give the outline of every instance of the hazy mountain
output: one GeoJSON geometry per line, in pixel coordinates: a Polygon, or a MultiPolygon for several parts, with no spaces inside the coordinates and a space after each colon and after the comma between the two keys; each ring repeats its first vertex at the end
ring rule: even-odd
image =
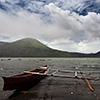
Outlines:
{"type": "MultiPolygon", "coordinates": [[[[46,46],[40,42],[38,40],[29,38],[24,38],[26,39],[22,39],[11,43],[1,42],[0,43],[0,57],[86,57],[99,56],[96,54],[90,54],[74,53],[61,51],[52,49],[46,46]]],[[[100,57],[100,52],[99,55],[100,57]]]]}

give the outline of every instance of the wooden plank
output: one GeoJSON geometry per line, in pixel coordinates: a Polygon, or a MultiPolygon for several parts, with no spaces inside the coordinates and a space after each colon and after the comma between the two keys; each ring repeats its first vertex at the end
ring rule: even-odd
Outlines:
{"type": "Polygon", "coordinates": [[[38,74],[39,75],[41,73],[37,72],[35,72],[25,71],[22,73],[33,74],[38,74]]]}
{"type": "Polygon", "coordinates": [[[43,69],[46,70],[48,67],[39,67],[39,69],[43,69]]]}

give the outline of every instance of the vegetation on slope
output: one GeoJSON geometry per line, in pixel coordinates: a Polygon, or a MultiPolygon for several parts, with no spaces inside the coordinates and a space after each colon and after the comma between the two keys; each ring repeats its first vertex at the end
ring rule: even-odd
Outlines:
{"type": "MultiPolygon", "coordinates": [[[[1,42],[0,43],[0,57],[96,57],[94,56],[98,57],[98,55],[96,54],[90,54],[74,53],[61,51],[52,49],[46,46],[40,42],[38,40],[29,38],[24,38],[26,39],[19,40],[11,43],[1,42]]],[[[100,57],[100,54],[99,55],[100,57]]]]}

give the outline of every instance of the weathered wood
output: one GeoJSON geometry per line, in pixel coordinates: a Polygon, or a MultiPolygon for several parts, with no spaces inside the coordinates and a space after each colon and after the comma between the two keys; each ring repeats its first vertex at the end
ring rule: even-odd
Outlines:
{"type": "Polygon", "coordinates": [[[68,70],[64,70],[54,69],[49,69],[53,71],[54,70],[58,70],[60,72],[70,73],[74,73],[75,71],[68,70]]]}
{"type": "Polygon", "coordinates": [[[89,81],[88,81],[86,76],[84,74],[83,77],[87,84],[89,88],[93,93],[94,91],[94,90],[91,85],[89,81]]]}
{"type": "MultiPolygon", "coordinates": [[[[97,78],[90,78],[86,77],[86,79],[91,80],[95,80],[95,81],[99,80],[98,76],[97,78]]],[[[80,77],[79,79],[84,79],[84,77],[80,77]]]]}
{"type": "Polygon", "coordinates": [[[75,71],[75,77],[77,77],[77,71],[75,71]]]}
{"type": "MultiPolygon", "coordinates": [[[[50,75],[49,73],[49,76],[57,77],[66,78],[75,78],[75,76],[70,76],[64,75],[52,74],[50,75]]],[[[48,74],[47,73],[47,75],[48,75],[48,74]]]]}
{"type": "Polygon", "coordinates": [[[38,74],[39,75],[41,73],[37,72],[35,72],[25,71],[22,73],[33,74],[38,74]]]}
{"type": "MultiPolygon", "coordinates": [[[[57,71],[52,72],[54,73],[48,74],[46,76],[58,77],[65,78],[74,78],[72,79],[76,78],[79,79],[84,79],[84,77],[80,77],[77,75],[78,71],[73,72],[75,73],[75,76],[62,75],[60,75],[55,73],[59,72],[59,70],[55,70],[57,71]]],[[[46,74],[41,73],[37,72],[24,71],[24,73],[27,73],[40,75],[44,75],[46,74]]],[[[95,80],[95,81],[99,79],[100,78],[87,78],[86,76],[86,79],[91,80],[95,80]]]]}
{"type": "Polygon", "coordinates": [[[100,74],[100,71],[78,71],[78,73],[83,73],[83,74],[87,73],[96,74],[100,74]]]}
{"type": "MultiPolygon", "coordinates": [[[[49,69],[53,71],[54,70],[58,70],[60,72],[71,73],[75,73],[75,71],[70,70],[66,70],[54,69],[49,69]]],[[[77,71],[77,73],[82,73],[80,72],[85,73],[90,73],[95,74],[100,73],[100,71],[77,71]]]]}
{"type": "Polygon", "coordinates": [[[49,73],[48,69],[47,72],[46,70],[44,74],[45,76],[48,72],[49,73]]]}
{"type": "Polygon", "coordinates": [[[60,70],[57,70],[52,73],[53,74],[54,74],[58,72],[60,70]]]}
{"type": "MultiPolygon", "coordinates": [[[[74,78],[79,79],[84,79],[84,77],[82,77],[76,76],[78,77],[72,76],[63,75],[55,74],[47,74],[47,76],[57,77],[66,78],[71,78],[76,79],[74,78]]],[[[87,78],[86,76],[86,79],[91,80],[98,80],[98,78],[87,78]]]]}
{"type": "Polygon", "coordinates": [[[48,68],[46,67],[39,67],[39,69],[43,69],[46,70],[48,68]]]}

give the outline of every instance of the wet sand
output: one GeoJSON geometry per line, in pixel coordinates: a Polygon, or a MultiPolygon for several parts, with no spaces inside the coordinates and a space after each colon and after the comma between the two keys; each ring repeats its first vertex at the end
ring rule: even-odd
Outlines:
{"type": "MultiPolygon", "coordinates": [[[[34,86],[29,90],[28,90],[26,94],[21,94],[14,96],[14,91],[3,91],[3,81],[1,77],[4,76],[13,75],[21,73],[26,70],[31,70],[43,65],[49,64],[52,69],[64,69],[75,70],[76,67],[78,67],[78,69],[82,71],[82,70],[87,71],[85,70],[92,71],[100,71],[100,61],[99,57],[98,59],[87,58],[89,59],[81,58],[82,59],[61,58],[63,59],[59,58],[23,58],[17,59],[19,58],[1,58],[0,61],[0,100],[100,100],[100,80],[96,81],[91,80],[90,82],[95,91],[93,92],[89,89],[85,81],[80,79],[70,79],[55,77],[47,77],[44,79],[40,81],[40,83],[35,86],[34,86]]],[[[98,74],[92,74],[87,77],[100,77],[100,73],[96,73],[98,74]]],[[[66,73],[69,75],[74,75],[74,73],[66,73]]],[[[84,74],[87,76],[88,74],[89,73],[84,74]]],[[[62,73],[57,73],[60,74],[64,74],[62,73]]],[[[82,76],[79,74],[78,74],[78,75],[82,76]]]]}

